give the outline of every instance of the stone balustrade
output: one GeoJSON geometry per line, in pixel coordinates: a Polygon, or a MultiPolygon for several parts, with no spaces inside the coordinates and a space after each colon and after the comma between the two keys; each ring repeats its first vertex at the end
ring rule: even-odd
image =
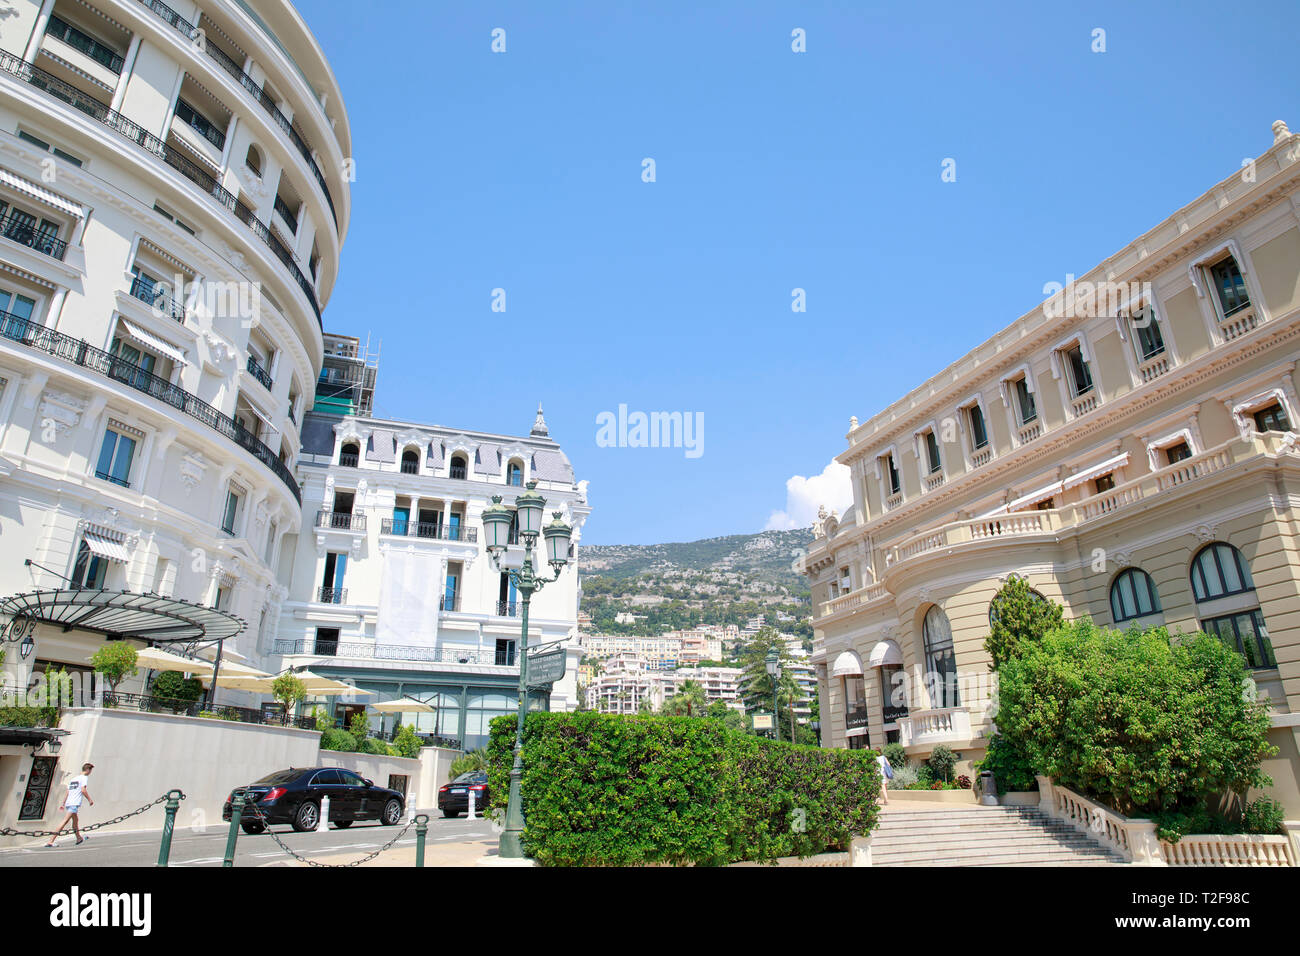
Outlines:
{"type": "Polygon", "coordinates": [[[965,707],[913,711],[909,715],[897,717],[899,743],[905,747],[914,746],[931,746],[942,743],[962,742],[972,740],[972,727],[970,713],[965,707]]]}

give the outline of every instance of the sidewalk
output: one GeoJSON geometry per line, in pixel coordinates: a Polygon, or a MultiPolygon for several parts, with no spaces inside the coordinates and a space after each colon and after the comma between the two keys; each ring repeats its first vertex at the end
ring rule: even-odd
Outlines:
{"type": "MultiPolygon", "coordinates": [[[[493,834],[488,836],[464,841],[436,843],[430,840],[425,847],[425,867],[473,867],[479,859],[489,854],[496,855],[499,837],[493,834]]],[[[415,867],[416,847],[413,843],[396,846],[372,860],[360,865],[366,867],[415,867]]],[[[368,854],[355,850],[349,853],[342,853],[335,855],[312,855],[312,862],[336,866],[349,863],[368,854]]],[[[265,862],[261,866],[294,866],[303,867],[308,865],[286,855],[281,859],[265,862]]]]}

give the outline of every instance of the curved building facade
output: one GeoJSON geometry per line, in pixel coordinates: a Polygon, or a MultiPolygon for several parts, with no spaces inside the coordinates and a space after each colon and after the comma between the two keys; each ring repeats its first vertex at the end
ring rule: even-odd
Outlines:
{"type": "Polygon", "coordinates": [[[1011,574],[1021,575],[1043,596],[1064,605],[1067,618],[1088,617],[1104,626],[1156,625],[1217,635],[1246,658],[1259,692],[1270,704],[1277,757],[1265,766],[1290,816],[1300,812],[1300,533],[1295,516],[1300,497],[1300,376],[1300,138],[1277,122],[1271,148],[1005,329],[864,423],[853,420],[840,461],[851,469],[854,503],[848,514],[823,516],[803,566],[812,587],[823,745],[862,747],[897,741],[921,758],[942,742],[970,763],[982,757],[991,730],[989,658],[984,650],[992,597],[1011,574]]]}
{"type": "MultiPolygon", "coordinates": [[[[284,593],[277,576],[283,540],[301,527],[301,491],[295,475],[302,426],[322,364],[322,312],[334,285],[350,210],[350,133],[340,91],[321,49],[292,6],[283,0],[174,0],[10,0],[0,20],[0,543],[0,593],[77,589],[140,593],[221,609],[247,625],[225,646],[254,658],[262,627],[273,627],[284,593]]],[[[93,630],[37,625],[33,661],[83,668],[98,639],[120,633],[111,618],[98,614],[93,630]]]]}

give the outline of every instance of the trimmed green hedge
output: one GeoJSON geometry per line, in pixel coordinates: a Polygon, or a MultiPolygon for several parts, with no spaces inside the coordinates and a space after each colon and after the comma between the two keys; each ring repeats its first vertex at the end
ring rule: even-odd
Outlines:
{"type": "MultiPolygon", "coordinates": [[[[543,865],[639,865],[655,863],[711,865],[847,849],[850,838],[876,827],[880,778],[875,752],[832,750],[775,742],[725,728],[722,721],[698,718],[538,712],[525,721],[522,792],[526,823],[524,842],[526,853],[543,865]]],[[[516,717],[493,719],[488,750],[491,811],[503,820],[508,795],[516,717]]]]}

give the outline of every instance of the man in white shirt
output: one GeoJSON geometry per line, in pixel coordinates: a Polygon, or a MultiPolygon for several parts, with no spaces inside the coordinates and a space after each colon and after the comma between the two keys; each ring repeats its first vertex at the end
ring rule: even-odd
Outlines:
{"type": "Polygon", "coordinates": [[[86,840],[79,830],[79,812],[84,801],[93,806],[94,802],[88,791],[88,776],[94,769],[92,764],[87,763],[83,765],[81,773],[68,781],[66,798],[60,808],[66,812],[65,818],[45,846],[54,847],[58,837],[71,821],[77,846],[86,840]]]}

